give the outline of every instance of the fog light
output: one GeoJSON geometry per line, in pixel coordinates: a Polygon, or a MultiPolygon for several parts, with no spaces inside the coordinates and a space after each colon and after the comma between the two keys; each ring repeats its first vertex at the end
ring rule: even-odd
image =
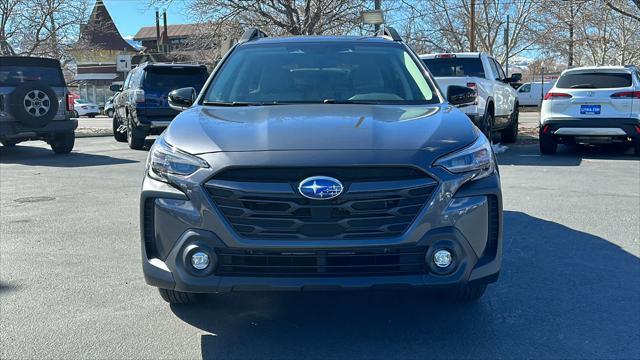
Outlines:
{"type": "Polygon", "coordinates": [[[435,252],[433,256],[433,260],[436,266],[440,268],[445,268],[451,265],[452,261],[452,254],[447,250],[439,250],[435,252]]]}
{"type": "Polygon", "coordinates": [[[209,265],[210,262],[208,254],[207,254],[203,252],[195,252],[191,257],[191,263],[194,268],[198,270],[202,270],[206,269],[209,265]]]}

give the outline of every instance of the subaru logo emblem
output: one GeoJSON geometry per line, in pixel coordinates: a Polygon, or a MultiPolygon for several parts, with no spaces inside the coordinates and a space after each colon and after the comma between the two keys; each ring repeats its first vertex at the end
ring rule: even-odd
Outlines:
{"type": "Polygon", "coordinates": [[[298,190],[300,194],[307,198],[317,200],[323,200],[332,199],[340,195],[344,190],[342,183],[336,179],[324,176],[314,176],[302,180],[299,185],[298,190]]]}

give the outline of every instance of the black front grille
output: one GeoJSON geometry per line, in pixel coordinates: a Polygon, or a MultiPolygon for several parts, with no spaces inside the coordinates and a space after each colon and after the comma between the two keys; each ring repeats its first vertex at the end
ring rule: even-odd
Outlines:
{"type": "Polygon", "coordinates": [[[390,181],[399,180],[418,179],[428,177],[425,173],[418,169],[413,167],[391,166],[357,166],[353,167],[250,167],[230,167],[217,174],[214,178],[221,180],[244,182],[288,182],[299,181],[305,178],[318,175],[334,177],[344,183],[355,182],[390,181]]]}
{"type": "MultiPolygon", "coordinates": [[[[360,239],[385,238],[401,235],[411,224],[419,212],[428,200],[436,186],[436,182],[423,175],[423,180],[414,178],[392,181],[367,178],[371,181],[351,182],[344,181],[345,192],[333,200],[313,200],[305,198],[295,190],[299,181],[305,178],[297,177],[285,182],[266,183],[244,182],[213,179],[206,184],[207,190],[219,209],[237,233],[246,238],[261,239],[360,239]]],[[[326,174],[316,170],[313,174],[326,174]]],[[[293,172],[296,176],[301,173],[293,172]]]]}
{"type": "Polygon", "coordinates": [[[254,250],[234,250],[223,248],[216,248],[218,259],[217,275],[244,276],[288,276],[320,277],[325,276],[360,276],[426,274],[425,255],[427,247],[402,247],[371,250],[360,249],[356,250],[295,251],[289,252],[254,250]]]}

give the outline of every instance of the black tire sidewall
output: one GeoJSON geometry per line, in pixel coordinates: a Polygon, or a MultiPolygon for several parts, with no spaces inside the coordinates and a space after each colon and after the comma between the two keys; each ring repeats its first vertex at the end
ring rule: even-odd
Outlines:
{"type": "Polygon", "coordinates": [[[16,120],[27,126],[38,128],[45,126],[48,123],[55,117],[58,111],[59,104],[59,100],[53,89],[47,84],[41,81],[29,81],[18,86],[11,95],[9,112],[14,116],[16,120]],[[32,90],[38,90],[43,92],[49,97],[50,103],[50,107],[48,112],[42,116],[36,117],[27,112],[24,106],[24,98],[32,90]]]}
{"type": "Polygon", "coordinates": [[[483,124],[483,129],[481,129],[481,130],[492,144],[493,142],[492,136],[493,128],[493,119],[491,113],[487,111],[484,117],[483,124]]]}

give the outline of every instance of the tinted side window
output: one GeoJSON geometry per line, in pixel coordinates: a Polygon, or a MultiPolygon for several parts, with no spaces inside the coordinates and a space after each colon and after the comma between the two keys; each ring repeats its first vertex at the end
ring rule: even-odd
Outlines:
{"type": "Polygon", "coordinates": [[[612,88],[629,87],[632,83],[631,74],[626,73],[591,72],[593,73],[569,73],[560,77],[556,84],[556,88],[612,88]]]}
{"type": "Polygon", "coordinates": [[[493,59],[498,70],[498,72],[501,80],[506,78],[506,76],[499,62],[496,61],[498,60],[493,59]]]}
{"type": "Polygon", "coordinates": [[[493,74],[494,74],[492,79],[495,80],[500,80],[500,73],[497,66],[496,61],[491,58],[489,58],[489,64],[491,68],[493,74]]]}
{"type": "Polygon", "coordinates": [[[129,73],[124,83],[123,88],[124,89],[128,89],[130,86],[131,79],[132,77],[134,72],[133,71],[129,73]]]}
{"type": "Polygon", "coordinates": [[[518,90],[518,92],[524,93],[528,93],[531,92],[531,84],[523,84],[518,90]]]}

